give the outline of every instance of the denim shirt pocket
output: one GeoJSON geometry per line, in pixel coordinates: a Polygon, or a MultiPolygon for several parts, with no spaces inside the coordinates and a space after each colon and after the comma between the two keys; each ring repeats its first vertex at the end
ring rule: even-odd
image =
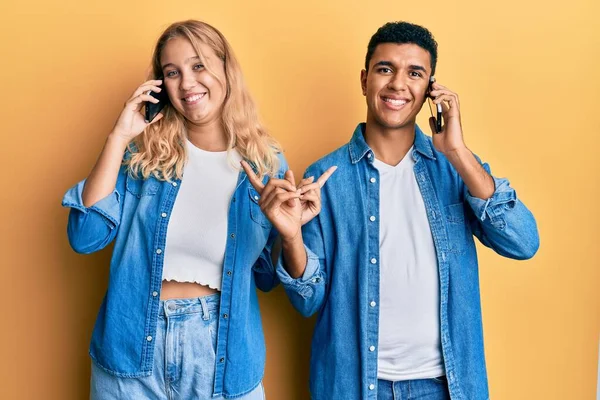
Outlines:
{"type": "Polygon", "coordinates": [[[446,225],[448,233],[449,251],[457,253],[463,253],[466,251],[467,237],[467,229],[465,219],[464,203],[457,203],[445,207],[446,221],[446,225]]]}
{"type": "Polygon", "coordinates": [[[144,179],[136,179],[128,175],[126,179],[126,190],[131,194],[140,199],[144,196],[151,196],[157,194],[160,183],[154,178],[144,179]]]}
{"type": "Polygon", "coordinates": [[[262,211],[258,203],[260,197],[258,193],[251,185],[248,189],[250,212],[251,217],[253,221],[260,225],[264,228],[271,228],[271,223],[262,211]]]}

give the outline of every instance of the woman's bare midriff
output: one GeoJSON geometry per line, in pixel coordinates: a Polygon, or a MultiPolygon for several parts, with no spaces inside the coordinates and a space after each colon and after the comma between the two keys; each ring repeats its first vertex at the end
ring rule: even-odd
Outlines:
{"type": "Polygon", "coordinates": [[[162,300],[172,299],[200,297],[218,293],[219,291],[210,287],[196,283],[186,282],[164,281],[162,282],[161,297],[162,300]]]}

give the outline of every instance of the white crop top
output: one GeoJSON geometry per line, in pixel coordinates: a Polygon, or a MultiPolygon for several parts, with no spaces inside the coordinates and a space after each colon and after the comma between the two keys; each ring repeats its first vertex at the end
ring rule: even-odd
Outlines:
{"type": "Polygon", "coordinates": [[[182,282],[194,282],[220,290],[221,286],[224,256],[227,237],[228,213],[231,198],[236,188],[240,167],[241,156],[233,149],[229,157],[227,152],[210,152],[198,148],[186,139],[188,158],[179,190],[168,225],[163,272],[163,280],[182,282]]]}

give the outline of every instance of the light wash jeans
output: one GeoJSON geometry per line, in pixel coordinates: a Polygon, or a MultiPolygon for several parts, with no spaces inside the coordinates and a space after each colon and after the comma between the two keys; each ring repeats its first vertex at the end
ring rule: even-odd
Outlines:
{"type": "MultiPolygon", "coordinates": [[[[223,397],[212,398],[214,376],[216,339],[220,294],[215,294],[199,298],[175,299],[160,301],[158,321],[156,336],[153,371],[151,376],[138,378],[122,378],[109,374],[92,362],[91,386],[90,399],[95,400],[124,400],[153,399],[162,400],[223,399],[223,397]]],[[[236,399],[243,400],[265,400],[263,385],[260,382],[254,390],[236,399]]]]}
{"type": "Polygon", "coordinates": [[[383,380],[378,380],[377,395],[377,400],[450,400],[450,396],[448,390],[448,383],[446,377],[442,377],[430,379],[420,379],[394,382],[383,380]]]}

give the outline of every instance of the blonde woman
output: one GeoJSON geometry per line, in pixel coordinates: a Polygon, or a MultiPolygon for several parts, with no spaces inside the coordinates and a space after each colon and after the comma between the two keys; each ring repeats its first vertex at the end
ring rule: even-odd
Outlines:
{"type": "Polygon", "coordinates": [[[303,180],[297,188],[277,142],[268,135],[258,120],[256,108],[246,89],[239,64],[224,36],[214,27],[198,21],[183,21],[170,25],[157,41],[153,58],[153,78],[136,89],[118,119],[90,175],[67,192],[62,205],[69,207],[68,236],[73,249],[81,253],[92,253],[115,241],[111,260],[109,286],[97,319],[90,347],[92,362],[91,399],[198,399],[221,398],[264,399],[262,384],[265,360],[265,347],[255,287],[267,292],[279,282],[272,262],[277,256],[271,249],[279,236],[287,272],[297,278],[307,265],[318,263],[303,243],[300,227],[320,211],[319,189],[332,171],[317,180],[303,180]],[[167,91],[168,104],[151,123],[146,123],[142,114],[144,102],[158,102],[149,92],[167,91]]]}

